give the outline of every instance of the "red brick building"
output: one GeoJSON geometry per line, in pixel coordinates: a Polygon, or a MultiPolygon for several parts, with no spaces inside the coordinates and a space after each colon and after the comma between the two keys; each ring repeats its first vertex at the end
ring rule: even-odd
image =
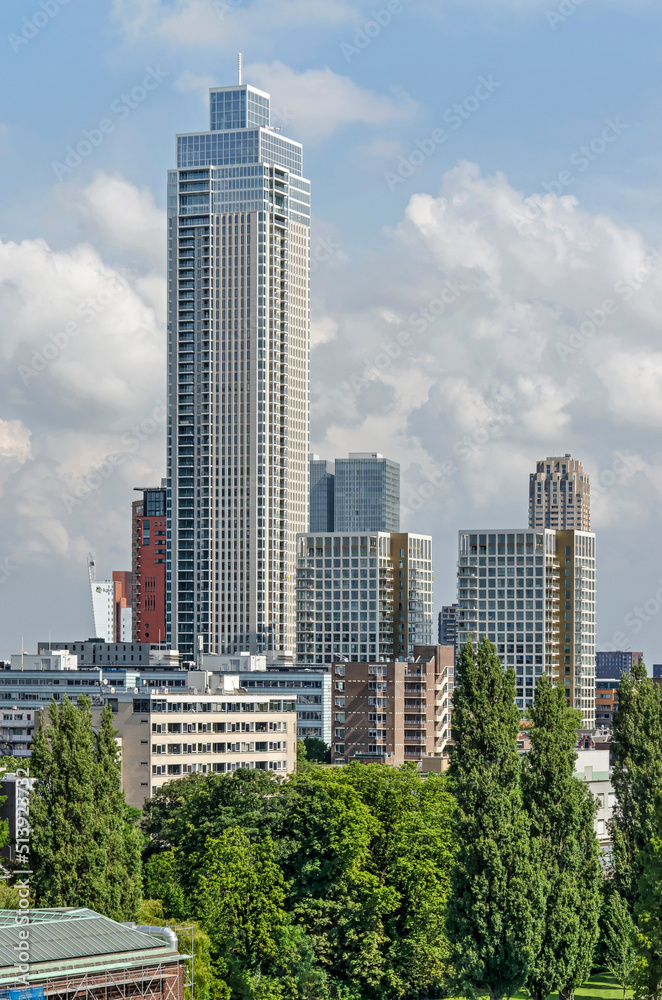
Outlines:
{"type": "Polygon", "coordinates": [[[132,504],[133,638],[134,642],[160,643],[166,640],[166,572],[167,544],[166,511],[166,488],[142,489],[142,498],[132,504]]]}

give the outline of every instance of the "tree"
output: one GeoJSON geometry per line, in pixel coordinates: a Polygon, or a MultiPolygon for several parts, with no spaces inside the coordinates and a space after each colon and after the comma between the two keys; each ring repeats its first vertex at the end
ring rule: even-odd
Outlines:
{"type": "Polygon", "coordinates": [[[532,726],[529,730],[531,749],[524,759],[522,775],[523,804],[531,820],[531,836],[537,844],[545,892],[543,930],[540,948],[528,975],[527,987],[535,1000],[543,1000],[555,990],[571,997],[575,987],[583,983],[590,972],[599,933],[602,875],[594,829],[595,804],[589,790],[574,775],[576,756],[577,731],[582,722],[579,713],[566,707],[565,691],[544,676],[538,679],[534,703],[530,712],[532,726]]]}
{"type": "Polygon", "coordinates": [[[641,875],[641,853],[652,838],[655,822],[655,797],[662,784],[662,705],[659,690],[647,675],[643,661],[633,664],[631,671],[622,673],[619,691],[619,704],[614,716],[611,746],[615,756],[612,780],[617,802],[610,828],[613,847],[613,877],[614,887],[632,909],[636,899],[638,882],[641,875]]]}
{"type": "Polygon", "coordinates": [[[642,850],[639,860],[640,873],[637,886],[638,894],[635,910],[639,931],[638,940],[639,960],[635,976],[635,996],[644,1000],[658,1000],[662,995],[662,910],[660,903],[662,896],[662,793],[656,797],[656,803],[650,839],[642,850]]]}
{"type": "Polygon", "coordinates": [[[31,860],[34,871],[33,881],[39,906],[86,906],[117,920],[134,919],[140,902],[140,866],[139,833],[131,826],[121,786],[120,769],[110,708],[103,717],[98,739],[93,732],[89,697],[81,695],[76,706],[66,697],[62,703],[51,702],[47,724],[42,718],[35,733],[30,764],[31,774],[36,780],[30,799],[30,817],[32,829],[31,860]]]}
{"type": "Polygon", "coordinates": [[[298,743],[302,743],[305,750],[305,759],[312,763],[327,764],[331,764],[331,748],[323,740],[312,737],[306,737],[298,743]]]}
{"type": "Polygon", "coordinates": [[[637,967],[638,945],[637,929],[626,903],[615,891],[610,897],[605,918],[605,964],[613,977],[623,988],[623,1000],[625,1000],[627,989],[633,985],[635,971],[637,967]]]}
{"type": "Polygon", "coordinates": [[[487,993],[494,1000],[511,996],[526,981],[539,949],[543,886],[529,834],[529,820],[522,808],[520,786],[520,763],[517,748],[519,717],[515,704],[515,676],[512,668],[504,672],[494,646],[484,638],[475,652],[471,641],[462,648],[456,669],[450,775],[457,804],[453,834],[459,846],[446,919],[458,989],[472,997],[487,993]]]}

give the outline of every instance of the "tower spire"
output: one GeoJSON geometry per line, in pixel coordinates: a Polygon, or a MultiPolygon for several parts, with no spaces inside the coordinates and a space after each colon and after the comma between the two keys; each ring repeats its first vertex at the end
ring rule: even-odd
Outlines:
{"type": "Polygon", "coordinates": [[[243,73],[243,57],[241,51],[238,55],[237,63],[238,75],[238,84],[241,85],[243,81],[242,79],[243,73]]]}

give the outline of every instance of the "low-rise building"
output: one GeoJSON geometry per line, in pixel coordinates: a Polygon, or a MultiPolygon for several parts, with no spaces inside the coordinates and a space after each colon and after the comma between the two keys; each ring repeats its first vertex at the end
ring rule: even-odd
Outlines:
{"type": "Polygon", "coordinates": [[[24,911],[6,910],[0,912],[0,994],[13,1000],[70,1000],[75,997],[91,1000],[107,1000],[111,997],[139,1000],[184,1000],[186,957],[178,952],[176,935],[166,928],[126,926],[85,908],[53,908],[24,911]],[[20,916],[29,912],[29,933],[27,937],[20,916]],[[26,960],[19,963],[18,955],[27,955],[26,960]]]}
{"type": "MultiPolygon", "coordinates": [[[[611,849],[611,843],[609,831],[609,821],[612,817],[615,805],[615,795],[611,781],[610,760],[610,753],[608,748],[600,749],[587,749],[579,748],[577,752],[577,760],[575,766],[575,776],[586,783],[597,801],[598,806],[594,823],[595,834],[599,841],[603,854],[608,855],[611,849]]],[[[581,743],[586,742],[582,738],[581,743]]]]}
{"type": "Polygon", "coordinates": [[[603,728],[612,728],[614,715],[618,705],[619,690],[621,681],[619,676],[618,678],[596,678],[596,726],[603,728]]]}
{"type": "Polygon", "coordinates": [[[94,719],[99,718],[103,704],[109,703],[115,713],[114,723],[121,746],[123,787],[129,804],[139,807],[167,781],[192,773],[227,773],[242,768],[269,770],[283,776],[296,771],[296,699],[292,697],[269,697],[265,694],[250,694],[240,686],[236,675],[222,675],[222,685],[209,694],[190,691],[179,694],[147,692],[137,695],[104,693],[92,710],[94,719]]]}
{"type": "Polygon", "coordinates": [[[416,646],[411,660],[380,663],[349,662],[333,664],[333,710],[332,763],[343,764],[355,760],[383,762],[398,766],[408,760],[420,761],[423,757],[443,755],[451,734],[452,694],[454,682],[454,647],[416,646]]]}

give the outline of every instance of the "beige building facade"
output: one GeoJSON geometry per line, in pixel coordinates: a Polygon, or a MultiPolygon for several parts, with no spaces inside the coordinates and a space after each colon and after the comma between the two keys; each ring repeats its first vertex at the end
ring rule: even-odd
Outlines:
{"type": "Polygon", "coordinates": [[[590,512],[590,478],[584,471],[583,463],[566,454],[560,457],[549,457],[537,463],[536,472],[530,475],[529,492],[529,527],[590,532],[591,523],[590,512]]]}
{"type": "MultiPolygon", "coordinates": [[[[192,773],[227,774],[241,768],[266,770],[281,777],[296,771],[297,716],[295,699],[249,695],[235,684],[211,695],[158,693],[120,694],[104,693],[102,701],[111,705],[122,756],[122,781],[128,803],[139,808],[167,782],[192,773]]],[[[92,710],[96,723],[100,715],[101,706],[94,706],[92,710]]]]}

